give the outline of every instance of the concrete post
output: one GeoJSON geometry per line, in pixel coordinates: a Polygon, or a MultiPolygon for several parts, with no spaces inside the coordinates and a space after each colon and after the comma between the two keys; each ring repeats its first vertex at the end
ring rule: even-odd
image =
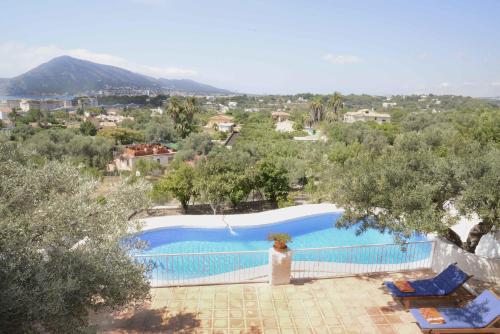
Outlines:
{"type": "Polygon", "coordinates": [[[291,274],[292,251],[288,249],[284,252],[275,250],[274,248],[269,248],[269,283],[272,285],[290,284],[291,274]]]}

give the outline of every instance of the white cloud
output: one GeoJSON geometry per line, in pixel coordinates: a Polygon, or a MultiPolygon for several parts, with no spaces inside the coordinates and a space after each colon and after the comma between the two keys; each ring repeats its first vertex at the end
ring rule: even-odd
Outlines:
{"type": "Polygon", "coordinates": [[[450,83],[446,82],[443,82],[438,85],[438,86],[442,88],[446,88],[450,86],[450,83]]]}
{"type": "Polygon", "coordinates": [[[337,64],[350,64],[359,63],[363,61],[360,57],[353,55],[343,55],[327,54],[322,58],[332,63],[337,64]]]}
{"type": "Polygon", "coordinates": [[[34,47],[29,47],[22,44],[14,43],[4,43],[0,45],[0,77],[10,77],[21,74],[57,56],[66,55],[99,63],[109,65],[125,68],[131,71],[148,75],[155,77],[185,77],[198,75],[196,70],[169,66],[168,67],[154,66],[139,64],[121,57],[102,53],[97,53],[84,49],[66,49],[60,48],[54,45],[34,47]]]}
{"type": "Polygon", "coordinates": [[[429,58],[429,54],[424,52],[423,53],[417,54],[417,58],[423,60],[427,59],[429,58]]]}
{"type": "Polygon", "coordinates": [[[500,81],[496,81],[498,82],[491,82],[491,85],[494,86],[500,86],[500,81]]]}

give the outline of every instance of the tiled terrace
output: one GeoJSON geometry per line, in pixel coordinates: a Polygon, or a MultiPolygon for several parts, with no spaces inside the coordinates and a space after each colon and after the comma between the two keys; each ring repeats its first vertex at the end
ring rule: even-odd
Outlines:
{"type": "MultiPolygon", "coordinates": [[[[290,285],[272,287],[265,283],[165,288],[156,288],[151,291],[152,298],[151,302],[138,309],[111,315],[101,315],[95,319],[100,333],[235,333],[242,334],[273,333],[360,333],[365,334],[376,333],[387,334],[391,333],[406,334],[421,333],[415,323],[413,317],[388,295],[381,284],[384,280],[400,277],[410,277],[414,278],[433,275],[428,270],[410,273],[373,275],[327,279],[305,282],[296,282],[290,285]]],[[[461,299],[469,297],[463,290],[460,294],[461,299]]]]}

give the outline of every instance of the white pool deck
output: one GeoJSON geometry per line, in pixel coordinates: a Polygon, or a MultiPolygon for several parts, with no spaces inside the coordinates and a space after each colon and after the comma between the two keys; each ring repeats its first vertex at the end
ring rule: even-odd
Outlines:
{"type": "Polygon", "coordinates": [[[147,231],[165,228],[179,227],[200,228],[219,228],[238,227],[247,227],[279,223],[298,218],[330,213],[342,213],[343,209],[333,204],[325,203],[320,204],[308,204],[255,213],[226,215],[176,215],[152,217],[141,219],[143,226],[142,231],[147,231]]]}

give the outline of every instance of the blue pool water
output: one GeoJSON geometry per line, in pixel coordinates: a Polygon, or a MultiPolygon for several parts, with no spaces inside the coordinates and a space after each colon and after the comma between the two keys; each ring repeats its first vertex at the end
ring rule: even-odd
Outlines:
{"type": "MultiPolygon", "coordinates": [[[[155,275],[171,279],[177,277],[190,278],[223,273],[250,267],[260,266],[267,263],[267,256],[266,252],[244,255],[225,255],[201,256],[161,257],[157,254],[176,254],[247,251],[265,251],[272,246],[272,242],[267,241],[267,234],[272,233],[289,233],[294,240],[289,244],[290,249],[320,248],[327,247],[384,244],[394,244],[393,235],[375,230],[368,230],[359,235],[356,234],[357,225],[347,229],[334,227],[340,216],[338,212],[294,219],[274,224],[252,227],[235,227],[232,234],[228,229],[216,228],[212,229],[202,228],[168,228],[144,232],[138,236],[150,245],[141,253],[148,256],[139,259],[153,266],[155,275]]],[[[370,247],[353,251],[335,249],[319,252],[297,251],[293,257],[294,261],[312,261],[365,264],[379,263],[384,264],[397,264],[427,259],[431,251],[431,244],[423,244],[409,251],[399,245],[395,245],[381,249],[370,247]]],[[[415,234],[407,241],[426,241],[425,236],[415,234]]]]}
{"type": "MultiPolygon", "coordinates": [[[[145,232],[141,234],[140,238],[148,242],[150,247],[144,253],[154,254],[212,252],[262,250],[267,250],[272,244],[267,238],[268,233],[289,233],[294,240],[288,245],[293,249],[378,244],[394,244],[393,236],[388,233],[382,233],[376,230],[368,230],[360,235],[356,235],[357,225],[347,229],[335,228],[335,223],[341,216],[337,213],[330,213],[290,220],[275,224],[253,227],[233,227],[234,234],[227,229],[216,228],[212,229],[202,228],[170,228],[145,232]]],[[[408,241],[420,241],[427,240],[423,236],[415,235],[408,241]]]]}

